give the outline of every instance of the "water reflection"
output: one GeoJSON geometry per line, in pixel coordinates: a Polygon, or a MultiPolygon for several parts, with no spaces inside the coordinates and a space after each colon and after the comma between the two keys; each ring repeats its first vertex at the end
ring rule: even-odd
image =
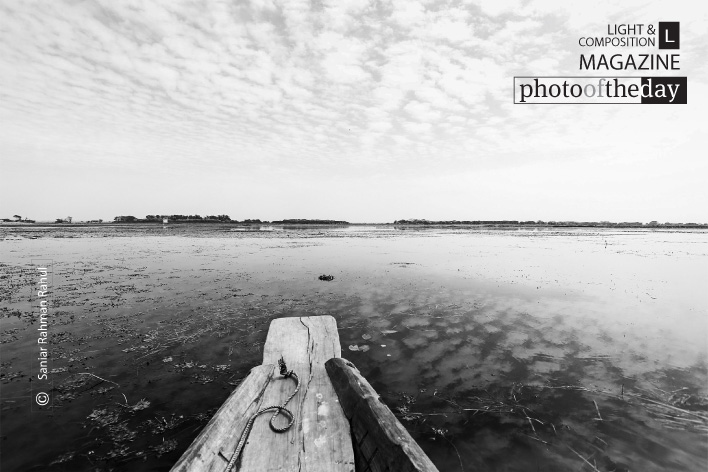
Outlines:
{"type": "Polygon", "coordinates": [[[434,449],[432,442],[450,442],[463,451],[457,459],[453,449],[435,458],[441,470],[458,470],[460,459],[469,470],[528,470],[529,464],[539,464],[541,470],[576,470],[585,459],[601,470],[698,470],[703,463],[706,443],[705,363],[700,363],[681,369],[667,367],[644,370],[641,375],[626,375],[624,365],[636,372],[635,362],[644,361],[637,352],[622,353],[616,346],[624,341],[605,336],[606,354],[595,354],[590,344],[584,344],[585,331],[553,319],[540,320],[525,313],[499,309],[489,302],[484,308],[446,307],[431,314],[414,310],[388,318],[388,322],[357,329],[353,337],[362,332],[371,336],[372,350],[366,354],[346,353],[399,412],[409,427],[418,433],[418,440],[434,449]],[[678,385],[682,398],[675,397],[678,385]]]}

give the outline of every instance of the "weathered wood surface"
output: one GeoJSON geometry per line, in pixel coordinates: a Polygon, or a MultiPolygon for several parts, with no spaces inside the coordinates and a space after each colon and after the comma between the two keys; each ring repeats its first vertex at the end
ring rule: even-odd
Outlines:
{"type": "Polygon", "coordinates": [[[379,398],[378,394],[352,363],[340,358],[333,358],[326,362],[325,367],[345,414],[350,421],[354,444],[356,472],[434,472],[438,470],[390,410],[379,398]]]}
{"type": "Polygon", "coordinates": [[[274,365],[263,365],[254,368],[246,378],[229,397],[172,469],[172,471],[224,471],[227,461],[219,455],[220,449],[228,458],[235,449],[241,434],[251,416],[261,408],[263,396],[269,384],[278,373],[274,365]]]}
{"type": "MultiPolygon", "coordinates": [[[[255,421],[236,470],[251,472],[272,471],[354,472],[354,458],[349,424],[339,404],[324,366],[326,359],[342,356],[335,319],[330,316],[315,317],[283,318],[272,320],[264,348],[263,365],[254,369],[225,403],[173,468],[172,471],[223,471],[228,463],[219,453],[231,458],[246,423],[253,413],[266,406],[281,404],[295,390],[295,382],[279,375],[276,362],[282,355],[289,369],[294,370],[300,379],[300,391],[286,406],[295,414],[295,424],[285,433],[273,433],[268,423],[273,412],[260,415],[255,421]]],[[[287,420],[282,416],[275,421],[280,425],[286,424],[287,420]]]]}

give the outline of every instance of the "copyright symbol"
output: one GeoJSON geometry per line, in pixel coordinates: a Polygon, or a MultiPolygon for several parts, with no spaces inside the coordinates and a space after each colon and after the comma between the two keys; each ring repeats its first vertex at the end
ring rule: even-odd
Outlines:
{"type": "Polygon", "coordinates": [[[36,395],[36,403],[40,406],[44,406],[48,404],[49,400],[49,396],[47,393],[41,392],[36,395]]]}

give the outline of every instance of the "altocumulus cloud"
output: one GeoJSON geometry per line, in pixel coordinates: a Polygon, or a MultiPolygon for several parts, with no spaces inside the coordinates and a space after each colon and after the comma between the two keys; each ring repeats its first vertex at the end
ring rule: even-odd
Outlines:
{"type": "MultiPolygon", "coordinates": [[[[18,167],[50,155],[57,165],[181,169],[208,165],[218,170],[327,169],[337,172],[453,172],[522,165],[552,159],[585,158],[603,150],[609,135],[615,144],[622,140],[611,119],[624,118],[637,133],[654,137],[645,151],[665,150],[680,141],[671,125],[658,127],[654,116],[645,117],[636,110],[546,108],[522,109],[511,104],[511,76],[527,74],[573,75],[577,70],[577,36],[587,32],[601,32],[607,22],[657,22],[663,13],[657,5],[639,1],[616,9],[611,3],[544,1],[327,0],[177,1],[108,0],[47,2],[10,0],[1,2],[0,56],[1,142],[8,166],[18,167]]],[[[680,4],[674,9],[687,35],[686,62],[697,68],[706,61],[705,11],[680,4]]],[[[693,90],[706,90],[702,77],[691,77],[693,90]]]]}

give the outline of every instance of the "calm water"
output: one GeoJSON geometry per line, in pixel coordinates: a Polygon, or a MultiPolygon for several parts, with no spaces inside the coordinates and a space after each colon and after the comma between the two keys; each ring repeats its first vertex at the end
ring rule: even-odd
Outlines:
{"type": "Polygon", "coordinates": [[[355,363],[442,471],[622,471],[705,470],[708,460],[708,236],[707,232],[395,230],[389,228],[311,229],[266,228],[261,232],[231,231],[228,227],[133,229],[1,231],[2,321],[1,470],[168,470],[251,367],[259,364],[270,319],[285,316],[331,314],[337,319],[344,357],[355,363]],[[54,305],[51,314],[54,415],[30,414],[30,378],[35,372],[37,316],[32,310],[32,257],[54,260],[54,305]],[[336,276],[332,283],[317,280],[322,273],[336,276]]]}

